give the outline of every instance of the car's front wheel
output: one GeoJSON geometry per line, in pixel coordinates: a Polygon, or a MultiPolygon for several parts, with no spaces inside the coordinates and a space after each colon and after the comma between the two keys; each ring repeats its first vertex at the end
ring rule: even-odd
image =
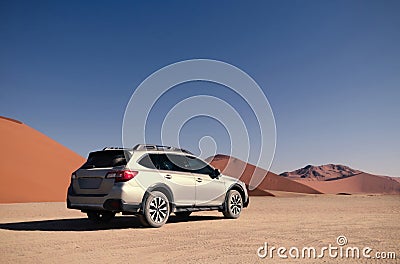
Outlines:
{"type": "Polygon", "coordinates": [[[140,220],[145,226],[147,225],[151,227],[160,227],[166,223],[169,217],[170,213],[170,208],[169,201],[165,194],[161,192],[157,191],[152,191],[148,196],[145,202],[143,209],[143,215],[140,220]]]}
{"type": "Polygon", "coordinates": [[[236,190],[230,190],[227,194],[226,198],[225,207],[223,213],[223,215],[227,218],[235,219],[239,217],[243,207],[243,203],[241,194],[236,190]]]}
{"type": "Polygon", "coordinates": [[[107,223],[113,219],[115,215],[115,213],[114,212],[102,211],[91,211],[87,212],[88,219],[96,223],[107,223]]]}

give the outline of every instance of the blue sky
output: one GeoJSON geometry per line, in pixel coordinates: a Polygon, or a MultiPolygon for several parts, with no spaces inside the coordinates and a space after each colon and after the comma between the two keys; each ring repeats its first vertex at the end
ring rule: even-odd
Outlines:
{"type": "MultiPolygon", "coordinates": [[[[208,58],[228,62],[244,70],[255,79],[267,95],[275,116],[277,128],[277,150],[271,170],[277,172],[295,169],[308,164],[339,163],[373,173],[400,176],[399,102],[400,94],[400,1],[260,1],[256,2],[208,1],[147,2],[131,1],[1,1],[0,6],[0,114],[20,120],[40,131],[84,156],[91,150],[110,145],[121,145],[121,130],[124,110],[134,89],[150,74],[168,64],[194,58],[208,58]]],[[[187,91],[199,89],[199,83],[187,87],[187,91]]],[[[186,128],[189,134],[198,131],[194,129],[186,128]]]]}

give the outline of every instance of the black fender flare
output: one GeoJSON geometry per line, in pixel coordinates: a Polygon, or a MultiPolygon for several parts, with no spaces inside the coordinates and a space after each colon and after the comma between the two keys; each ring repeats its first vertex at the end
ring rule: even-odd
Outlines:
{"type": "MultiPolygon", "coordinates": [[[[231,185],[226,192],[227,195],[231,190],[238,190],[242,197],[243,203],[243,207],[247,207],[249,200],[248,196],[246,201],[245,192],[243,188],[240,184],[236,183],[235,183],[231,185]]],[[[224,210],[226,209],[227,201],[227,196],[226,194],[225,199],[223,206],[224,210]]]]}
{"type": "Polygon", "coordinates": [[[149,187],[148,188],[143,196],[140,208],[142,212],[146,200],[150,193],[150,192],[155,191],[159,191],[165,194],[167,197],[169,201],[170,205],[170,210],[172,213],[175,207],[174,198],[174,196],[172,190],[166,184],[162,183],[158,183],[154,184],[149,187]]]}

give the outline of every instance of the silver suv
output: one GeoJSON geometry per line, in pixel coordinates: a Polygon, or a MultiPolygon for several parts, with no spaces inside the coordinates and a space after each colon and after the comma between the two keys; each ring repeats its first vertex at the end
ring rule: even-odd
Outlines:
{"type": "Polygon", "coordinates": [[[67,207],[71,209],[77,209],[87,214],[89,219],[98,223],[110,221],[117,213],[137,215],[143,225],[153,227],[161,227],[168,219],[172,212],[178,217],[187,218],[193,211],[218,210],[227,218],[238,218],[243,208],[249,204],[249,197],[244,183],[234,178],[220,174],[219,170],[215,169],[205,162],[185,150],[171,147],[152,145],[137,145],[133,149],[113,148],[105,148],[101,151],[91,152],[85,164],[72,174],[67,197],[67,207]]]}

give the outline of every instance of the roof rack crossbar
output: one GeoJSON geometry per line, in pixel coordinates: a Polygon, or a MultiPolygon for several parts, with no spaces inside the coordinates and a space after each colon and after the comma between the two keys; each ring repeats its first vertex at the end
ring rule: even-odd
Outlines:
{"type": "Polygon", "coordinates": [[[126,150],[129,148],[117,147],[104,147],[103,150],[126,150]]]}
{"type": "Polygon", "coordinates": [[[149,144],[138,144],[132,149],[135,150],[149,150],[166,151],[177,151],[186,153],[194,155],[191,152],[184,149],[168,146],[159,145],[149,144]]]}

